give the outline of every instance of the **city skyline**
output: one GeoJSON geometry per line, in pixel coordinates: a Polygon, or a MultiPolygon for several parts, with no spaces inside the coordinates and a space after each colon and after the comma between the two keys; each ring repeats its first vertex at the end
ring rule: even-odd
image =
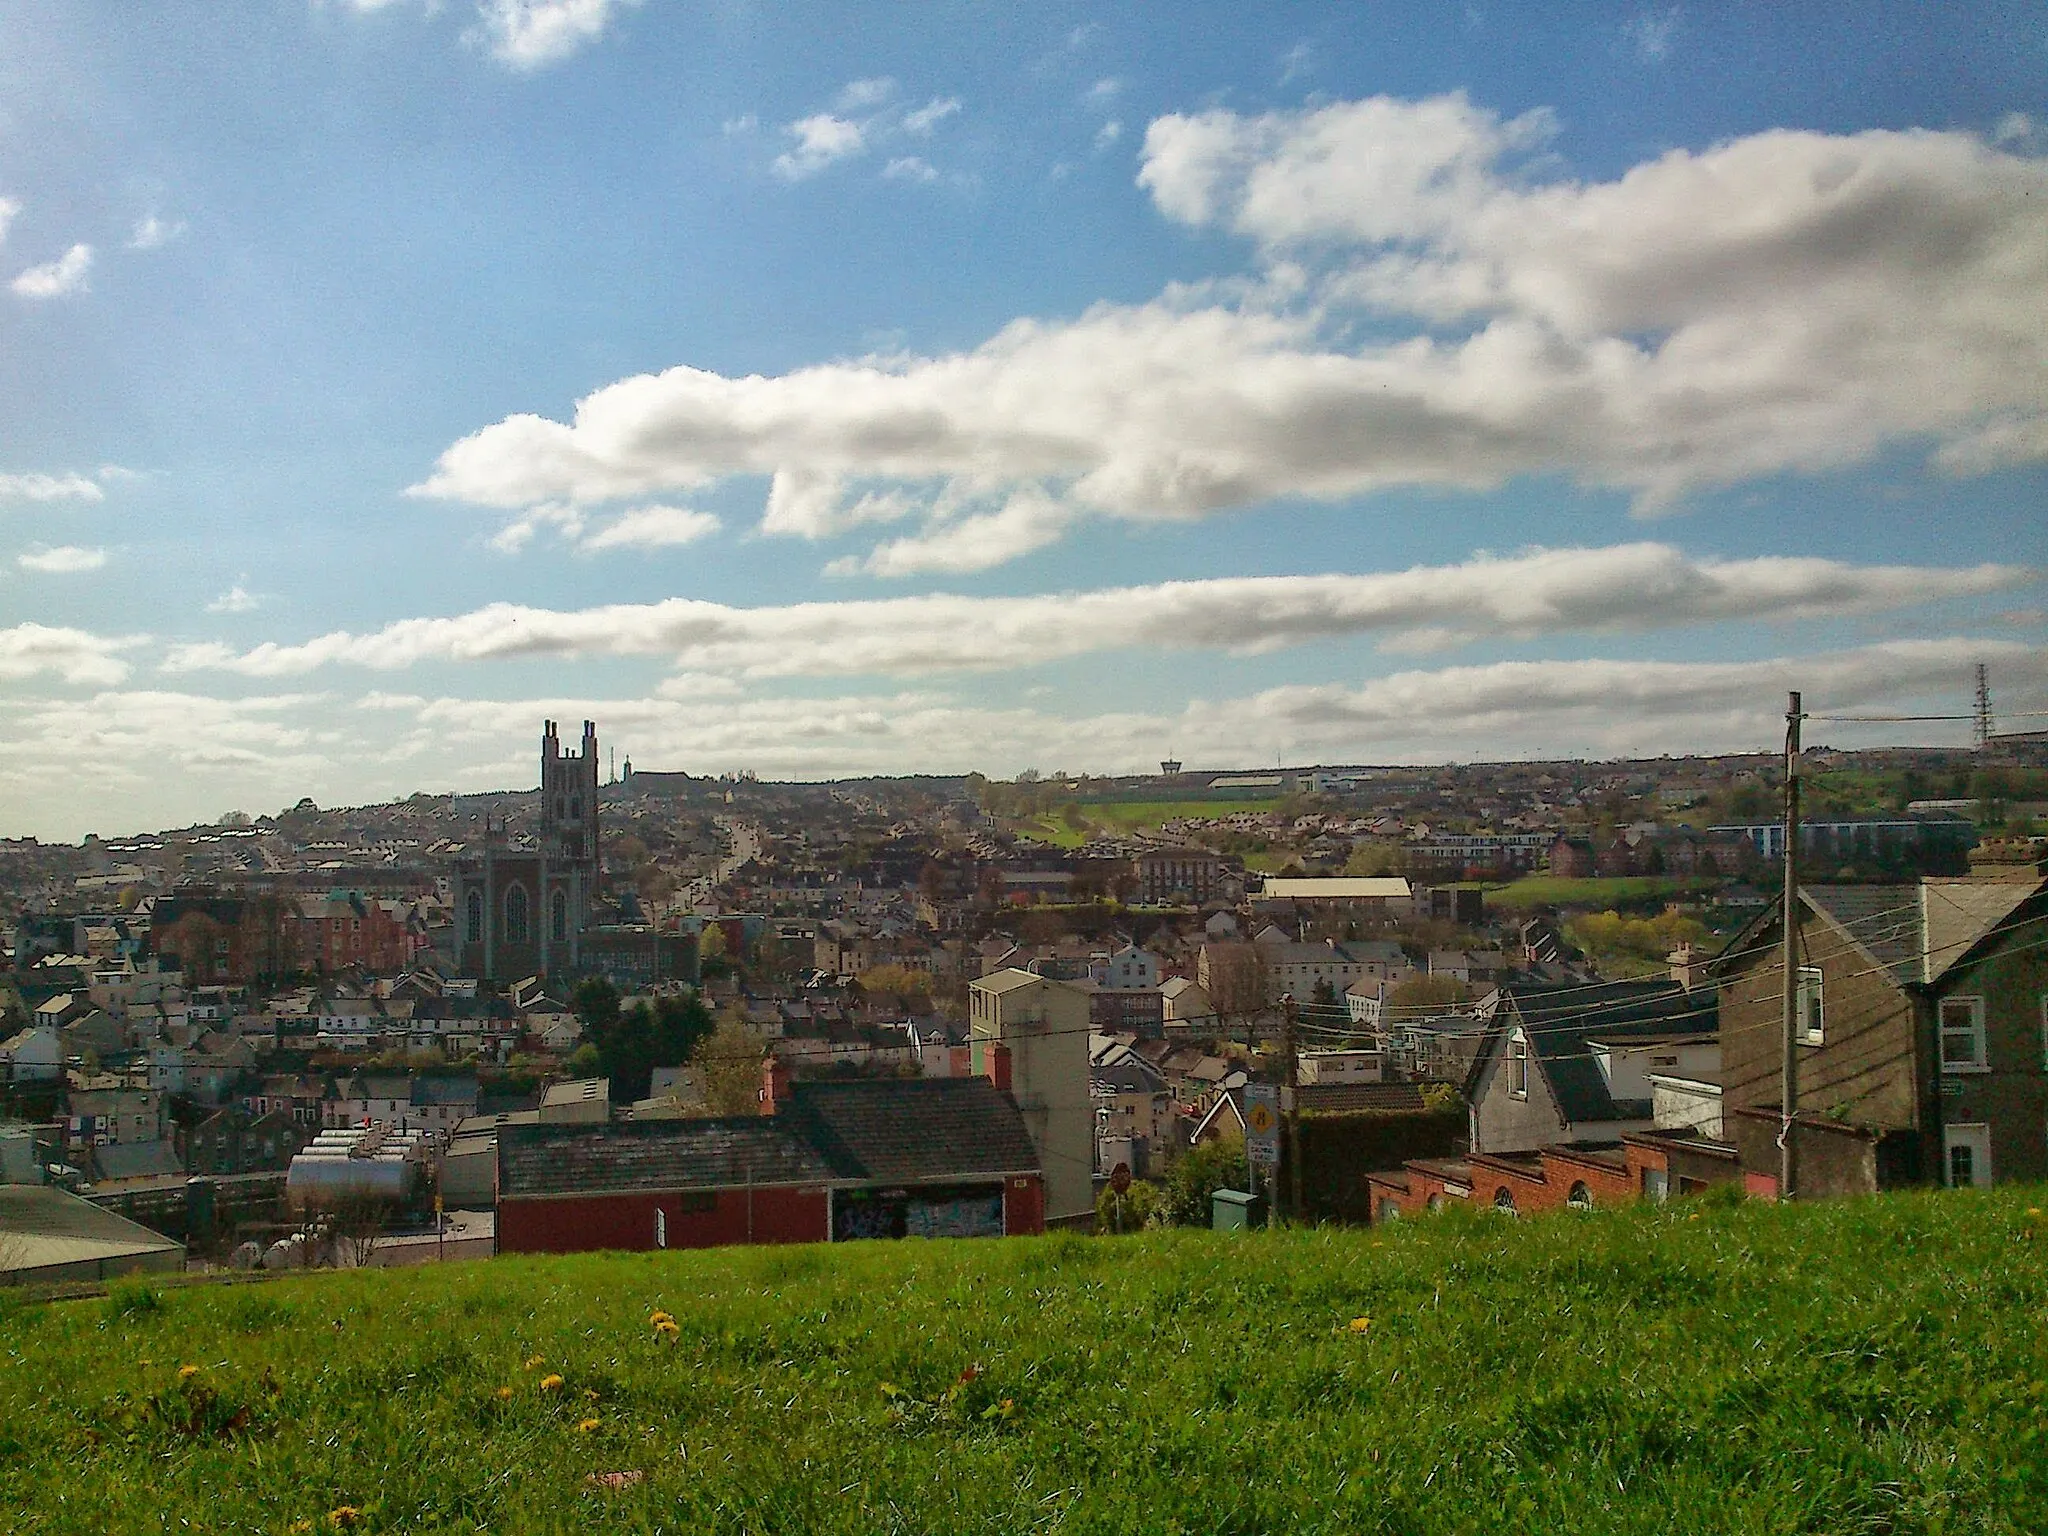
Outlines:
{"type": "MultiPolygon", "coordinates": [[[[0,516],[10,551],[0,576],[0,834],[66,838],[264,810],[523,784],[538,720],[592,718],[640,766],[785,778],[1287,762],[1401,762],[1770,750],[1790,687],[1822,713],[1969,715],[1972,666],[1987,663],[2002,714],[2046,709],[2048,167],[2037,9],[1808,8],[1791,17],[1655,6],[1535,28],[1489,6],[1332,19],[1317,7],[1196,8],[1171,36],[1132,14],[1073,6],[1005,18],[957,7],[942,19],[598,0],[336,1],[140,23],[113,5],[26,4],[1,19],[0,516]]],[[[1834,745],[1969,741],[1966,719],[1829,726],[1834,745]]]]}

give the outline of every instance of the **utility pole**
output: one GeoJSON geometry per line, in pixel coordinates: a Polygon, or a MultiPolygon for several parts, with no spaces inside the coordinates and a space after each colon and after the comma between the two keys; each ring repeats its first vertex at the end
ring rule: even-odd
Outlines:
{"type": "Polygon", "coordinates": [[[1301,1164],[1298,1108],[1296,1103],[1298,1084],[1298,1058],[1296,1046],[1297,1003],[1290,992],[1282,998],[1284,1094],[1283,1105],[1284,1159],[1288,1171],[1286,1185],[1291,1217],[1298,1223],[1303,1214],[1303,1170],[1301,1164]]]}
{"type": "Polygon", "coordinates": [[[1789,693],[1786,742],[1783,877],[1781,900],[1781,935],[1783,1054],[1781,1084],[1782,1112],[1780,1148],[1779,1199],[1789,1201],[1796,1196],[1798,1167],[1795,1125],[1798,1092],[1799,982],[1798,950],[1799,916],[1798,873],[1799,825],[1799,766],[1802,713],[1800,692],[1789,693]]]}
{"type": "Polygon", "coordinates": [[[1982,749],[1988,746],[1995,732],[1987,665],[1981,662],[1975,665],[1974,722],[1974,743],[1977,748],[1982,749]]]}

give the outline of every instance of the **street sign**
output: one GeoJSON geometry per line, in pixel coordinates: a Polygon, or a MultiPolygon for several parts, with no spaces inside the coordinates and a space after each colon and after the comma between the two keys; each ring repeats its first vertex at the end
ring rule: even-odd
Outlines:
{"type": "Polygon", "coordinates": [[[1110,1177],[1110,1185],[1113,1192],[1120,1196],[1127,1193],[1132,1183],[1132,1176],[1129,1164],[1120,1161],[1114,1168],[1110,1177]]]}
{"type": "Polygon", "coordinates": [[[1246,1128],[1246,1150],[1248,1161],[1255,1166],[1271,1169],[1278,1167],[1280,1160],[1279,1128],[1280,1124],[1280,1094],[1277,1086],[1254,1084],[1244,1087],[1243,1099],[1246,1128]]]}

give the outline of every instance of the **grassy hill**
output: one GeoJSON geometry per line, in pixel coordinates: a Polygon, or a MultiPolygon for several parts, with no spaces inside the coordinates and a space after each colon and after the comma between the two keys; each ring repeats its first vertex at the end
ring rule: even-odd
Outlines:
{"type": "Polygon", "coordinates": [[[9,1308],[0,1319],[0,1509],[10,1532],[371,1530],[1403,1532],[2037,1532],[2048,1527],[2048,1229],[2037,1188],[1775,1208],[1718,1201],[1514,1221],[1464,1211],[1376,1230],[1219,1237],[1198,1233],[495,1261],[431,1271],[351,1273],[9,1308]]]}

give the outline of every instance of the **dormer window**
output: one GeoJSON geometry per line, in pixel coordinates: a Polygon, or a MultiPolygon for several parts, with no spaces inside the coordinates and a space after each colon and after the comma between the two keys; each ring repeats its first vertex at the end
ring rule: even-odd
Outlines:
{"type": "Polygon", "coordinates": [[[1526,1099],[1528,1092],[1528,1046],[1526,1038],[1519,1029],[1510,1036],[1508,1048],[1508,1066],[1509,1086],[1511,1094],[1518,1099],[1526,1099]]]}

